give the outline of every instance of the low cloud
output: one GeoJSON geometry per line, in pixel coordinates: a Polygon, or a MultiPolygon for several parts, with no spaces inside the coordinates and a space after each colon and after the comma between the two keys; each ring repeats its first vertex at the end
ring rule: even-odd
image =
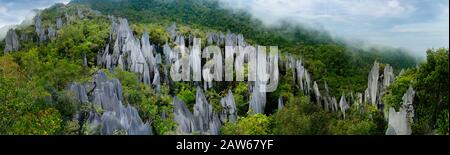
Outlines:
{"type": "Polygon", "coordinates": [[[25,17],[31,13],[33,9],[43,9],[48,7],[56,3],[67,3],[71,0],[0,0],[0,28],[5,26],[16,25],[21,23],[25,18],[25,17]]]}
{"type": "Polygon", "coordinates": [[[448,0],[438,0],[431,2],[419,0],[220,0],[223,7],[228,8],[244,10],[248,12],[268,25],[277,25],[281,20],[285,20],[316,28],[324,29],[334,36],[349,40],[361,40],[370,44],[404,48],[419,56],[424,56],[426,49],[434,47],[448,47],[448,24],[449,20],[448,15],[448,0]]]}

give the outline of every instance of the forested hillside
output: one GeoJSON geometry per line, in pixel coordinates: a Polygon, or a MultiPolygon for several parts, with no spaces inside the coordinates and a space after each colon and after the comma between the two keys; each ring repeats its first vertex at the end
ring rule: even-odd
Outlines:
{"type": "Polygon", "coordinates": [[[0,134],[35,134],[39,135],[62,134],[90,135],[95,134],[155,134],[159,135],[178,134],[280,135],[373,135],[396,134],[448,134],[448,81],[448,49],[430,49],[427,53],[427,61],[420,62],[402,50],[383,48],[366,49],[353,47],[323,32],[288,23],[282,23],[277,27],[267,27],[244,11],[229,10],[221,7],[217,1],[191,0],[149,0],[145,1],[131,0],[75,0],[67,5],[59,4],[44,10],[35,17],[33,25],[9,30],[5,40],[0,40],[0,134]],[[184,44],[192,47],[193,37],[203,40],[202,49],[208,44],[215,44],[224,49],[225,40],[233,40],[234,45],[252,45],[279,46],[279,86],[275,92],[257,93],[255,84],[250,82],[214,82],[211,87],[195,82],[174,82],[168,75],[172,59],[169,55],[175,45],[184,44]],[[143,69],[137,65],[144,64],[143,69]]]}

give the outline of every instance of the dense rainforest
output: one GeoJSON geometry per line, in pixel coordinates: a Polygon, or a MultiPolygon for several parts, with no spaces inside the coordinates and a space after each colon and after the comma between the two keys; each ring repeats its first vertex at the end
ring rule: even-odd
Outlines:
{"type": "MultiPolygon", "coordinates": [[[[221,7],[216,0],[121,0],[74,0],[67,5],[57,4],[38,13],[32,25],[24,25],[9,31],[5,39],[0,42],[0,130],[0,134],[15,135],[30,135],[154,134],[158,135],[189,134],[262,135],[383,135],[388,133],[403,134],[448,134],[449,73],[448,58],[448,49],[428,49],[426,60],[418,60],[403,50],[391,48],[360,48],[352,46],[321,31],[282,21],[278,26],[266,26],[243,10],[232,10],[221,7]],[[167,69],[170,65],[169,56],[165,52],[181,42],[190,45],[192,36],[206,42],[210,40],[219,45],[218,41],[211,39],[212,34],[222,34],[226,37],[241,34],[248,45],[278,46],[280,53],[279,85],[276,91],[264,94],[263,111],[255,112],[254,105],[261,106],[253,82],[216,82],[207,89],[201,84],[193,82],[173,82],[168,76],[167,69]],[[150,68],[135,69],[133,56],[134,52],[142,52],[150,68]],[[409,128],[398,127],[392,122],[404,122],[409,128]],[[290,66],[291,60],[296,65],[290,66]],[[398,117],[399,121],[391,121],[398,117]]],[[[202,47],[210,43],[202,43],[202,47]]]]}

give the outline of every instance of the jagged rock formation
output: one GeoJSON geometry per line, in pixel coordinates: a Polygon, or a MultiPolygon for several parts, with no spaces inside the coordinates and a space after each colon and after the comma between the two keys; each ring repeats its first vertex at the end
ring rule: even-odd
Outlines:
{"type": "Polygon", "coordinates": [[[195,117],[199,124],[199,130],[203,133],[208,133],[214,135],[219,135],[220,121],[217,114],[213,113],[213,109],[211,104],[209,104],[204,94],[202,89],[199,87],[197,87],[196,98],[196,103],[194,106],[194,119],[195,117]]]}
{"type": "Polygon", "coordinates": [[[282,97],[279,97],[278,102],[278,111],[282,110],[284,107],[284,103],[282,97]]]}
{"type": "Polygon", "coordinates": [[[213,112],[212,105],[208,103],[204,95],[202,90],[198,87],[197,89],[196,102],[194,106],[194,113],[192,114],[188,109],[184,103],[176,97],[173,99],[174,107],[174,116],[175,114],[174,120],[178,125],[177,131],[181,134],[188,134],[197,133],[205,135],[218,135],[221,124],[221,122],[218,115],[213,112]]]}
{"type": "Polygon", "coordinates": [[[414,89],[410,86],[406,93],[404,95],[402,99],[403,101],[402,106],[407,112],[407,117],[410,123],[413,123],[414,120],[413,119],[415,115],[414,113],[415,113],[413,104],[415,95],[416,93],[414,89]]]}
{"type": "Polygon", "coordinates": [[[317,104],[320,105],[321,105],[321,95],[316,81],[314,81],[313,88],[314,95],[316,99],[317,104]]]}
{"type": "Polygon", "coordinates": [[[75,17],[71,15],[70,15],[66,12],[64,16],[65,16],[67,24],[68,24],[72,23],[75,19],[75,17]]]}
{"type": "Polygon", "coordinates": [[[350,107],[347,101],[346,100],[345,96],[342,96],[340,100],[339,105],[341,112],[343,114],[344,120],[346,117],[346,112],[350,107]]]}
{"type": "Polygon", "coordinates": [[[226,35],[222,33],[216,33],[212,32],[207,34],[207,45],[216,45],[220,47],[221,46],[239,46],[243,47],[247,46],[247,43],[245,41],[245,39],[242,34],[236,34],[228,32],[226,35]]]}
{"type": "Polygon", "coordinates": [[[45,30],[42,24],[42,20],[40,16],[41,15],[36,15],[34,19],[35,30],[37,34],[39,39],[39,43],[44,43],[42,42],[46,41],[47,37],[45,33],[45,30]]]}
{"type": "Polygon", "coordinates": [[[389,121],[388,128],[386,132],[386,135],[410,135],[411,133],[411,129],[409,121],[408,121],[406,109],[402,108],[401,107],[399,112],[396,112],[394,108],[390,108],[389,113],[389,121]]]}
{"type": "Polygon", "coordinates": [[[89,112],[88,118],[86,121],[91,134],[95,134],[95,131],[100,131],[100,134],[105,135],[109,135],[118,134],[118,132],[124,132],[120,134],[137,135],[148,135],[152,133],[149,123],[144,123],[141,119],[136,108],[130,105],[126,106],[123,105],[122,87],[118,79],[109,79],[103,71],[99,70],[93,77],[93,82],[88,84],[92,86],[92,88],[75,83],[71,84],[69,88],[75,95],[76,100],[82,103],[90,103],[94,107],[99,107],[102,109],[103,113],[94,110],[89,112]],[[87,96],[86,90],[92,91],[90,97],[87,96]]]}
{"type": "Polygon", "coordinates": [[[84,17],[83,11],[82,10],[78,8],[77,10],[77,14],[80,19],[83,19],[84,17]]]}
{"type": "Polygon", "coordinates": [[[295,60],[293,56],[289,54],[286,54],[286,59],[288,59],[286,67],[288,68],[286,69],[292,69],[293,72],[294,82],[298,87],[299,85],[300,90],[304,92],[305,95],[309,95],[311,91],[311,78],[309,73],[307,69],[303,66],[302,61],[301,59],[295,60]]]}
{"type": "Polygon", "coordinates": [[[379,91],[378,93],[379,83],[379,64],[376,62],[375,62],[373,67],[369,74],[368,81],[368,87],[366,91],[366,96],[369,97],[365,100],[368,101],[372,104],[375,105],[379,104],[377,103],[379,95],[378,97],[379,91]]]}
{"type": "Polygon", "coordinates": [[[48,30],[48,37],[49,39],[53,39],[56,38],[57,34],[56,30],[54,29],[52,28],[54,27],[49,27],[48,30]]]}
{"type": "Polygon", "coordinates": [[[387,64],[384,69],[383,76],[383,89],[387,89],[385,88],[389,86],[394,82],[395,77],[393,67],[388,64],[387,64]]]}
{"type": "Polygon", "coordinates": [[[410,87],[404,95],[402,99],[402,104],[399,110],[399,112],[396,112],[394,108],[392,106],[389,110],[388,121],[388,128],[386,132],[386,135],[411,135],[412,131],[410,126],[413,122],[414,114],[414,109],[413,105],[415,94],[415,93],[414,89],[410,86],[410,87]]]}
{"type": "Polygon", "coordinates": [[[166,30],[169,34],[170,37],[173,41],[176,37],[177,35],[177,31],[176,33],[177,28],[176,23],[173,23],[173,24],[166,29],[166,30]]]}
{"type": "Polygon", "coordinates": [[[57,18],[56,25],[56,29],[58,29],[58,30],[63,28],[63,23],[64,25],[62,18],[57,18]]]}
{"type": "Polygon", "coordinates": [[[105,49],[97,54],[97,64],[102,66],[108,69],[112,69],[116,67],[133,72],[140,74],[140,81],[148,85],[154,85],[158,90],[160,87],[160,75],[154,54],[154,46],[150,45],[149,36],[145,31],[140,40],[135,37],[129,25],[127,20],[122,18],[116,19],[113,17],[111,17],[112,22],[110,34],[110,43],[106,45],[105,49]],[[110,45],[114,45],[111,50],[110,45]],[[153,80],[151,75],[154,75],[153,80]]]}
{"type": "Polygon", "coordinates": [[[89,102],[85,86],[82,85],[75,82],[71,84],[70,85],[68,90],[72,92],[73,92],[73,94],[76,100],[81,103],[87,103],[89,102]]]}
{"type": "Polygon", "coordinates": [[[174,112],[174,120],[177,124],[178,125],[177,132],[184,134],[192,133],[197,130],[195,122],[195,120],[192,113],[189,110],[185,104],[181,100],[176,97],[175,96],[173,100],[174,112]]]}
{"type": "MultiPolygon", "coordinates": [[[[251,92],[251,97],[249,103],[249,108],[253,114],[264,113],[266,104],[266,92],[260,89],[262,89],[259,84],[261,84],[259,80],[257,80],[253,86],[251,92]]],[[[258,78],[258,75],[257,76],[258,78]]]]}
{"type": "Polygon", "coordinates": [[[233,94],[230,89],[227,95],[227,96],[221,99],[222,112],[220,116],[220,119],[222,123],[226,123],[227,121],[235,123],[237,120],[237,109],[236,107],[234,98],[233,94]]]}
{"type": "Polygon", "coordinates": [[[7,53],[20,50],[20,45],[19,38],[15,30],[11,29],[7,32],[7,34],[5,38],[5,44],[4,53],[7,53]]]}
{"type": "Polygon", "coordinates": [[[383,74],[380,75],[380,66],[378,62],[375,62],[373,67],[369,74],[368,79],[368,87],[365,92],[365,101],[377,106],[382,105],[383,105],[382,100],[381,100],[385,90],[394,80],[395,76],[393,72],[393,68],[389,65],[386,65],[384,69],[383,74]]]}

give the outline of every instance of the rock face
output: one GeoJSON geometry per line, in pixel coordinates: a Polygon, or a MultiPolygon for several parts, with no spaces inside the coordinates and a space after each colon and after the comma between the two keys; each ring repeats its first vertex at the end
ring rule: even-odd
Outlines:
{"type": "Polygon", "coordinates": [[[83,19],[84,17],[83,11],[82,10],[78,8],[77,10],[77,14],[80,19],[83,19]]]}
{"type": "Polygon", "coordinates": [[[367,93],[369,94],[365,94],[369,97],[365,100],[368,101],[372,104],[375,105],[379,104],[377,103],[379,95],[378,97],[379,91],[378,93],[379,83],[379,65],[376,61],[369,74],[368,79],[368,84],[367,93]]]}
{"type": "Polygon", "coordinates": [[[4,53],[7,53],[20,50],[20,45],[19,38],[15,30],[11,29],[7,32],[7,34],[5,38],[5,44],[4,53]]]}
{"type": "Polygon", "coordinates": [[[228,95],[225,97],[221,99],[222,112],[220,116],[222,123],[226,123],[227,121],[235,123],[237,120],[237,109],[235,103],[234,97],[232,92],[229,89],[228,95]]]}
{"type": "Polygon", "coordinates": [[[415,94],[416,93],[414,89],[410,86],[406,93],[404,95],[402,99],[403,100],[402,107],[406,109],[407,113],[407,116],[410,123],[413,123],[413,119],[415,115],[414,113],[415,113],[414,107],[413,105],[415,94]]]}
{"type": "Polygon", "coordinates": [[[95,111],[91,111],[86,122],[91,131],[100,131],[100,134],[105,135],[121,134],[136,135],[150,135],[152,132],[149,123],[144,123],[140,117],[137,110],[132,105],[124,106],[123,104],[122,87],[119,80],[115,79],[109,79],[103,71],[99,70],[94,76],[93,83],[89,84],[94,87],[89,101],[86,92],[86,87],[76,83],[70,84],[69,90],[73,91],[76,99],[82,103],[91,103],[95,107],[99,107],[103,110],[103,114],[95,111]]]}
{"type": "Polygon", "coordinates": [[[59,30],[60,28],[61,30],[63,26],[63,22],[62,18],[57,18],[56,24],[56,28],[59,30]]]}
{"type": "Polygon", "coordinates": [[[169,35],[173,41],[176,37],[177,35],[176,29],[177,31],[177,28],[176,23],[174,23],[166,29],[169,34],[169,35]]]}
{"type": "Polygon", "coordinates": [[[388,121],[389,122],[387,132],[386,130],[386,135],[411,135],[412,132],[410,124],[413,123],[414,113],[414,109],[413,105],[415,94],[415,92],[411,86],[410,87],[404,95],[402,99],[403,100],[399,112],[396,112],[394,108],[391,107],[389,110],[388,121]]]}
{"type": "Polygon", "coordinates": [[[278,102],[278,111],[281,111],[284,107],[284,105],[282,97],[279,97],[278,102]]]}
{"type": "Polygon", "coordinates": [[[46,41],[47,37],[45,33],[45,30],[42,24],[42,21],[40,15],[36,15],[38,16],[35,16],[34,20],[35,30],[39,39],[40,44],[41,43],[45,41],[46,41]]]}
{"type": "Polygon", "coordinates": [[[316,99],[317,104],[320,105],[321,105],[321,96],[318,86],[318,85],[314,80],[313,89],[314,95],[316,99]]]}
{"type": "Polygon", "coordinates": [[[85,86],[82,85],[75,82],[71,84],[70,83],[69,90],[70,91],[72,91],[74,96],[75,96],[75,98],[78,102],[83,103],[87,103],[89,102],[85,86]]]}
{"type": "Polygon", "coordinates": [[[394,82],[395,77],[393,67],[388,64],[387,64],[384,69],[383,76],[383,85],[384,89],[389,86],[394,82]]]}
{"type": "Polygon", "coordinates": [[[218,135],[220,130],[221,122],[218,115],[213,112],[212,105],[208,103],[204,95],[202,90],[198,87],[197,89],[196,102],[194,106],[194,111],[193,115],[182,101],[175,97],[173,101],[174,107],[174,120],[178,125],[177,131],[181,134],[189,134],[196,133],[204,135],[218,135]]]}
{"type": "Polygon", "coordinates": [[[115,19],[114,17],[111,17],[112,22],[110,34],[110,43],[106,45],[103,51],[98,53],[97,58],[97,64],[103,67],[108,69],[112,69],[117,67],[121,69],[137,73],[140,75],[139,81],[144,83],[150,86],[152,85],[159,89],[160,85],[160,79],[153,79],[156,78],[160,78],[157,64],[154,52],[154,47],[155,46],[151,45],[149,35],[145,31],[140,40],[135,37],[129,25],[127,20],[122,18],[115,19]],[[109,45],[113,45],[112,49],[109,45]]]}
{"type": "Polygon", "coordinates": [[[195,122],[193,115],[186,106],[185,103],[184,103],[176,97],[175,96],[173,100],[174,112],[174,120],[178,125],[177,131],[181,133],[181,134],[185,134],[192,133],[197,130],[195,122]]]}
{"type": "Polygon", "coordinates": [[[388,65],[387,64],[384,68],[383,74],[380,75],[380,66],[378,62],[375,62],[373,67],[369,74],[368,79],[368,87],[365,93],[365,101],[377,106],[382,105],[383,105],[382,100],[381,100],[387,87],[391,85],[393,82],[395,78],[394,72],[392,66],[388,65]]]}
{"type": "Polygon", "coordinates": [[[198,122],[199,126],[198,130],[202,133],[207,133],[213,135],[218,135],[219,133],[220,124],[216,124],[220,122],[217,113],[213,113],[213,109],[211,104],[209,104],[204,94],[202,89],[199,87],[197,89],[196,99],[196,103],[194,106],[194,117],[198,122]]]}
{"type": "Polygon", "coordinates": [[[388,128],[386,132],[386,135],[409,135],[413,132],[411,132],[411,128],[407,117],[407,113],[406,109],[402,108],[401,107],[399,112],[396,112],[394,108],[390,108],[389,113],[389,123],[388,128]]]}
{"type": "Polygon", "coordinates": [[[54,29],[52,28],[54,27],[49,27],[48,30],[48,37],[49,39],[53,39],[56,38],[57,34],[56,30],[54,29]]]}
{"type": "Polygon", "coordinates": [[[221,46],[235,46],[233,47],[239,46],[244,47],[248,45],[245,40],[244,36],[241,34],[236,34],[229,32],[226,35],[222,33],[216,33],[212,32],[207,34],[207,45],[216,45],[220,47],[221,46]]]}
{"type": "Polygon", "coordinates": [[[346,112],[350,107],[347,101],[346,100],[345,96],[342,96],[339,103],[339,106],[345,120],[346,116],[346,112]]]}

